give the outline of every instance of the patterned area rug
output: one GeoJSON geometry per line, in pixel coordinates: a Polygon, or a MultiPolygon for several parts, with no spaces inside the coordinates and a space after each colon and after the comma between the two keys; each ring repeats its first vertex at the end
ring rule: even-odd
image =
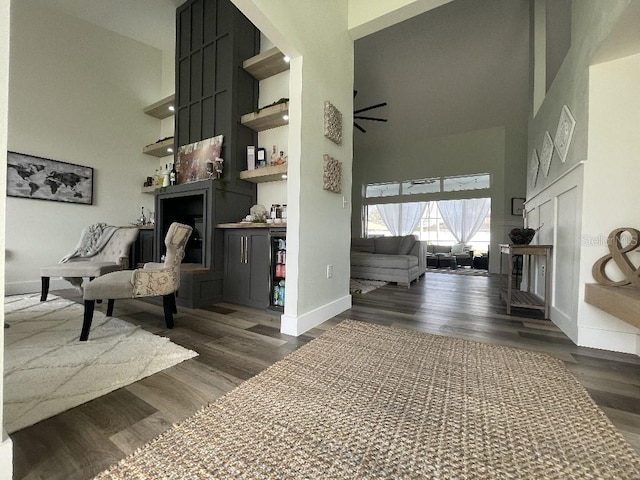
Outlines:
{"type": "Polygon", "coordinates": [[[14,432],[198,355],[173,343],[166,338],[154,335],[117,318],[109,318],[99,311],[95,312],[89,342],[79,342],[83,316],[83,306],[51,294],[47,302],[40,302],[38,294],[5,297],[5,320],[11,327],[5,330],[4,410],[5,429],[10,433],[14,432]]]}
{"type": "Polygon", "coordinates": [[[392,479],[613,479],[640,479],[640,458],[559,360],[537,353],[347,320],[256,376],[98,476],[97,479],[392,479]]]}
{"type": "Polygon", "coordinates": [[[381,281],[370,280],[362,279],[358,279],[350,278],[350,294],[365,294],[387,284],[387,282],[381,281]]]}
{"type": "Polygon", "coordinates": [[[489,272],[483,269],[463,268],[454,269],[446,268],[439,268],[441,269],[433,268],[429,268],[425,271],[428,273],[434,273],[453,274],[457,275],[480,276],[490,276],[489,272]]]}

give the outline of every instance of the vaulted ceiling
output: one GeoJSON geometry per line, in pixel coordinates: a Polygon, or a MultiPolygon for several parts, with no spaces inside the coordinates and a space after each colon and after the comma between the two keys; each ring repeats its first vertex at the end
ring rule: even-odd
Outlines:
{"type": "Polygon", "coordinates": [[[510,119],[527,115],[529,83],[529,0],[456,0],[355,42],[355,89],[359,91],[355,103],[355,108],[386,101],[390,105],[374,112],[389,119],[388,123],[361,122],[370,131],[365,135],[354,130],[356,145],[360,142],[384,141],[412,137],[438,136],[503,125],[510,119]]]}
{"type": "MultiPolygon", "coordinates": [[[[355,42],[355,88],[358,92],[354,107],[359,108],[385,101],[389,106],[370,112],[374,116],[389,118],[388,124],[363,121],[362,125],[372,134],[353,133],[357,141],[370,141],[374,135],[384,142],[385,137],[397,139],[399,135],[425,133],[433,136],[494,125],[504,125],[504,120],[527,112],[529,57],[529,0],[456,0],[355,42]]],[[[163,50],[172,50],[175,40],[175,10],[184,0],[34,0],[47,8],[53,8],[163,50]]]]}

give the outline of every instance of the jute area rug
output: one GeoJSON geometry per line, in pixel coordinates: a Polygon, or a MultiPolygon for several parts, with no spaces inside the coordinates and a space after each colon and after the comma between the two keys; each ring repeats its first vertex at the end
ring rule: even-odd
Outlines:
{"type": "Polygon", "coordinates": [[[384,281],[369,280],[365,279],[360,279],[350,278],[350,294],[365,294],[383,286],[388,283],[384,281]]]}
{"type": "Polygon", "coordinates": [[[347,320],[256,376],[97,477],[101,479],[437,479],[640,479],[640,459],[561,362],[547,355],[351,321],[347,320]]]}
{"type": "Polygon", "coordinates": [[[11,433],[86,402],[193,357],[198,354],[171,342],[166,338],[154,335],[115,317],[108,318],[103,313],[96,310],[88,342],[79,342],[83,316],[83,306],[51,294],[46,302],[39,302],[39,294],[5,297],[5,322],[11,326],[5,330],[4,417],[6,431],[11,433]]]}

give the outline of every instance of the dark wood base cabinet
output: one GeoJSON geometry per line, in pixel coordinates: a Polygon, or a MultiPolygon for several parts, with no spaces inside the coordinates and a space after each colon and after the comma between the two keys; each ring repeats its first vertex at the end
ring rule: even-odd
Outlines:
{"type": "Polygon", "coordinates": [[[225,258],[223,296],[224,301],[260,308],[265,308],[269,306],[270,276],[270,256],[269,235],[267,229],[258,229],[244,228],[235,230],[231,229],[225,230],[225,258]]]}
{"type": "Polygon", "coordinates": [[[137,240],[132,245],[129,258],[129,268],[132,269],[141,268],[146,263],[154,261],[154,231],[153,227],[141,227],[139,233],[137,240]]]}

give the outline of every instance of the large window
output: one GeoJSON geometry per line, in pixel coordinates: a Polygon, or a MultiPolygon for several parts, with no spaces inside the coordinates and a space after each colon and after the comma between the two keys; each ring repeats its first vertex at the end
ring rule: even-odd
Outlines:
{"type": "MultiPolygon", "coordinates": [[[[478,227],[464,243],[471,246],[474,252],[484,252],[488,251],[490,240],[490,199],[473,199],[471,200],[452,200],[444,202],[439,206],[437,201],[421,202],[424,212],[411,233],[417,235],[419,239],[433,244],[444,245],[453,245],[459,242],[459,237],[473,231],[476,226],[478,227]],[[461,233],[461,224],[465,233],[461,233]],[[451,231],[450,226],[457,232],[451,231]]],[[[408,207],[417,207],[419,203],[404,203],[398,204],[370,205],[366,207],[367,228],[366,233],[368,237],[381,236],[391,236],[398,232],[396,224],[389,226],[389,216],[384,210],[396,208],[401,212],[408,207]]],[[[395,220],[403,218],[402,214],[391,217],[395,220]]],[[[406,229],[401,233],[406,234],[406,229]]],[[[403,220],[398,220],[401,224],[403,220]]]]}
{"type": "Polygon", "coordinates": [[[368,184],[365,189],[365,198],[376,198],[394,196],[399,196],[421,194],[431,194],[443,192],[450,192],[474,190],[486,189],[490,188],[490,174],[486,173],[479,173],[470,175],[426,178],[384,183],[368,184]]]}

